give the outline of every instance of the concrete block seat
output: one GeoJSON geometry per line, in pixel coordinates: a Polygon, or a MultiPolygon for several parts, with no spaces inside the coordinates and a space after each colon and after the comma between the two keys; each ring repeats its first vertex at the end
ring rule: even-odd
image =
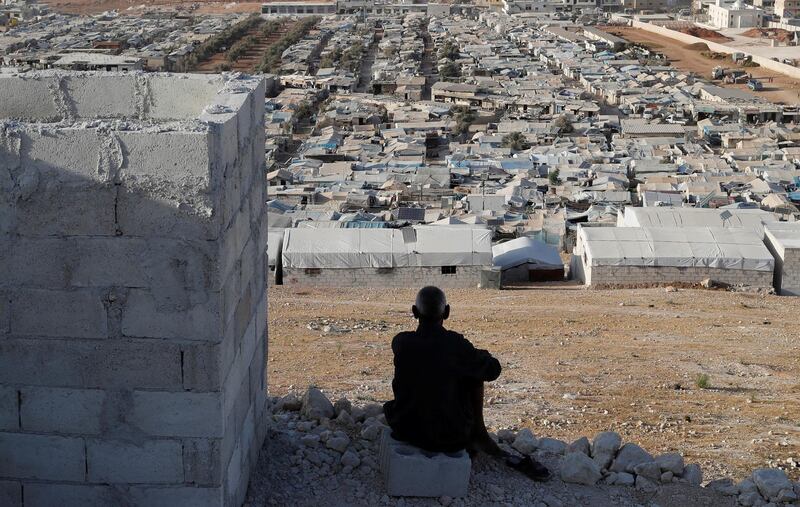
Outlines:
{"type": "Polygon", "coordinates": [[[391,429],[386,429],[382,435],[380,450],[380,468],[389,495],[394,496],[437,497],[443,496],[462,497],[467,495],[471,466],[471,460],[465,449],[450,453],[438,453],[426,451],[405,442],[394,439],[391,435],[391,429]]]}

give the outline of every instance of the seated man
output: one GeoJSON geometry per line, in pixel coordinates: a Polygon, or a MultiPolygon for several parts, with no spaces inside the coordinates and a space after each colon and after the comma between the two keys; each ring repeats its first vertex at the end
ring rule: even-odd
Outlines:
{"type": "Polygon", "coordinates": [[[512,456],[501,450],[488,434],[483,418],[484,383],[498,378],[501,371],[500,363],[485,350],[477,349],[460,334],[443,328],[443,323],[449,316],[450,308],[442,291],[436,287],[425,287],[419,291],[412,311],[419,324],[416,331],[399,333],[393,340],[395,374],[392,385],[395,399],[386,403],[384,408],[387,421],[391,428],[393,437],[432,452],[451,452],[466,448],[473,456],[479,451],[506,459],[506,463],[538,481],[549,477],[547,469],[527,456],[523,459],[512,456]]]}

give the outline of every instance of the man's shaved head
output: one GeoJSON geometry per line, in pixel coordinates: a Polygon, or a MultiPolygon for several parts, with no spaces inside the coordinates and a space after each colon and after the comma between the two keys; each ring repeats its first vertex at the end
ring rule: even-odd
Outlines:
{"type": "Polygon", "coordinates": [[[449,316],[449,309],[444,292],[436,286],[428,286],[423,288],[418,292],[415,303],[412,309],[414,316],[421,321],[430,322],[436,322],[446,320],[449,316]]]}

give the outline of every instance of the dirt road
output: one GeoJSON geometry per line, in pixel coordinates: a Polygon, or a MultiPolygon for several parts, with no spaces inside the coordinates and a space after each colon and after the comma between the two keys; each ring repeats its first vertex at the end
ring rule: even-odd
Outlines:
{"type": "MultiPolygon", "coordinates": [[[[675,450],[702,464],[708,478],[730,475],[740,479],[753,467],[776,464],[800,453],[800,343],[794,322],[800,308],[799,299],[711,291],[648,289],[608,291],[567,288],[550,290],[448,291],[454,314],[448,326],[461,331],[478,347],[490,349],[502,362],[504,370],[499,380],[490,385],[487,419],[492,428],[530,426],[540,435],[569,439],[611,429],[655,452],[675,450]],[[709,375],[710,389],[696,386],[699,374],[709,375]]],[[[409,309],[415,292],[408,290],[343,290],[295,291],[282,287],[269,288],[269,390],[275,396],[313,384],[335,395],[354,399],[384,401],[391,397],[392,360],[390,342],[393,335],[414,325],[409,309]]],[[[789,468],[788,473],[798,479],[800,468],[789,468]]]]}
{"type": "MultiPolygon", "coordinates": [[[[645,45],[665,55],[673,62],[673,66],[684,71],[693,72],[710,81],[710,73],[712,68],[718,65],[727,68],[742,68],[727,60],[717,60],[705,57],[699,49],[689,49],[685,43],[673,39],[636,28],[615,26],[603,28],[604,30],[627,40],[645,45]]],[[[750,93],[776,103],[793,104],[800,103],[800,81],[796,80],[775,72],[756,67],[744,69],[755,77],[763,81],[764,87],[763,91],[750,93]],[[772,83],[767,81],[772,77],[772,83]]],[[[716,85],[749,91],[745,84],[735,85],[724,84],[720,81],[714,81],[716,85]]]]}

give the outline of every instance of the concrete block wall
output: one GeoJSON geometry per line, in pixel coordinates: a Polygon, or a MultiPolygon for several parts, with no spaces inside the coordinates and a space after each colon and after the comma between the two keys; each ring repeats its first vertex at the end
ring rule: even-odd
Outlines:
{"type": "Polygon", "coordinates": [[[621,286],[630,285],[680,283],[687,283],[696,284],[707,278],[734,285],[738,284],[766,288],[772,286],[773,271],[763,271],[698,267],[639,266],[591,266],[583,265],[583,272],[586,285],[617,285],[621,286]]]}
{"type": "Polygon", "coordinates": [[[241,505],[249,476],[264,438],[266,335],[266,223],[263,149],[264,85],[260,78],[45,72],[18,77],[0,76],[0,114],[18,121],[0,120],[0,312],[0,487],[5,506],[94,505],[241,505]]]}
{"type": "Polygon", "coordinates": [[[404,288],[422,287],[426,285],[433,285],[443,288],[476,288],[480,282],[480,275],[482,266],[457,266],[455,274],[442,274],[442,267],[400,267],[391,269],[367,268],[354,268],[350,269],[332,268],[320,268],[319,273],[300,268],[283,268],[283,285],[288,285],[308,287],[368,287],[383,288],[387,287],[404,288]]]}
{"type": "Polygon", "coordinates": [[[773,282],[776,292],[781,295],[795,296],[800,295],[800,249],[794,248],[787,248],[768,231],[765,235],[765,243],[775,258],[775,268],[773,282]]]}

